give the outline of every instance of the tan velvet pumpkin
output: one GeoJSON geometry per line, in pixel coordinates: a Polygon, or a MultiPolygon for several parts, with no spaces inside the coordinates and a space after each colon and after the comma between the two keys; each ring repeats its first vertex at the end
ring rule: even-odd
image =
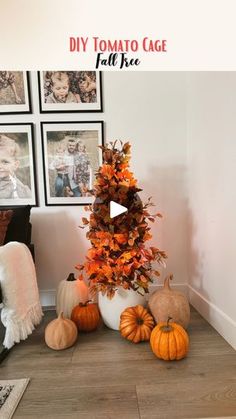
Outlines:
{"type": "Polygon", "coordinates": [[[74,344],[77,339],[78,334],[76,325],[69,319],[64,318],[61,312],[57,319],[50,322],[47,326],[45,330],[45,341],[47,345],[52,349],[56,350],[60,350],[65,349],[70,347],[74,344]]]}
{"type": "Polygon", "coordinates": [[[150,296],[148,304],[151,312],[154,318],[157,323],[161,322],[165,322],[168,317],[172,318],[173,322],[180,324],[184,329],[187,329],[190,319],[190,308],[189,303],[187,299],[184,294],[178,291],[171,289],[169,282],[173,277],[173,275],[170,275],[165,278],[164,285],[164,289],[156,291],[150,296]]]}

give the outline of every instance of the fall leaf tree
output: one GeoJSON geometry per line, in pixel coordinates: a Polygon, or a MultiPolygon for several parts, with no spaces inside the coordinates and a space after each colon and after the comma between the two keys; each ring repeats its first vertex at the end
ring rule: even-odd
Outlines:
{"type": "Polygon", "coordinates": [[[156,217],[161,217],[161,213],[150,214],[148,208],[153,206],[150,197],[147,203],[143,204],[137,193],[142,190],[137,187],[137,181],[129,169],[130,153],[131,146],[129,142],[123,143],[118,147],[116,141],[101,147],[103,154],[103,164],[97,172],[93,192],[95,196],[94,204],[84,209],[91,212],[89,218],[82,217],[83,226],[89,228],[86,236],[90,241],[92,247],[88,250],[85,263],[75,267],[82,272],[79,278],[83,278],[82,270],[87,275],[92,293],[100,291],[112,299],[118,286],[128,289],[132,289],[142,294],[147,293],[150,284],[153,280],[154,275],[159,276],[159,271],[152,268],[152,262],[156,261],[161,265],[165,265],[166,253],[153,246],[147,247],[146,242],[152,238],[149,223],[154,222],[156,217]],[[129,211],[114,218],[110,218],[110,200],[127,207],[129,211]]]}

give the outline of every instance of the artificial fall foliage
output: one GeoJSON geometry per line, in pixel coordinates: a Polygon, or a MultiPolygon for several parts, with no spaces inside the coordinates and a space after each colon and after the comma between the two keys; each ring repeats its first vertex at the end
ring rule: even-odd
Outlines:
{"type": "MultiPolygon", "coordinates": [[[[91,212],[89,219],[82,217],[83,227],[89,227],[86,237],[90,240],[92,247],[88,250],[85,263],[75,267],[81,271],[85,271],[89,281],[92,294],[99,291],[111,299],[114,295],[117,287],[121,286],[125,289],[132,289],[142,294],[147,293],[150,284],[153,280],[154,275],[159,276],[159,271],[152,269],[152,262],[157,261],[160,265],[165,265],[166,253],[153,246],[147,247],[146,242],[152,238],[150,231],[149,222],[154,222],[156,217],[161,217],[161,213],[150,214],[148,208],[153,205],[150,197],[147,203],[143,204],[137,193],[143,189],[137,188],[137,181],[129,169],[130,153],[131,146],[128,141],[124,144],[120,141],[120,148],[117,147],[117,140],[101,147],[103,154],[103,164],[97,172],[93,193],[96,197],[94,204],[84,209],[91,212]],[[128,212],[110,219],[110,201],[114,201],[128,208],[128,212]]],[[[84,278],[81,273],[80,279],[84,278]]]]}

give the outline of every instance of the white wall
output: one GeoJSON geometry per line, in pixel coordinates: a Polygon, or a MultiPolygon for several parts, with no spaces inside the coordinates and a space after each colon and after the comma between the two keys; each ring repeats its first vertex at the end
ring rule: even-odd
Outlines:
{"type": "Polygon", "coordinates": [[[188,102],[187,121],[188,155],[188,173],[189,201],[188,205],[189,219],[188,235],[189,241],[189,286],[191,302],[228,341],[236,348],[236,288],[235,271],[236,249],[236,189],[234,185],[235,180],[236,162],[236,72],[188,73],[187,104],[188,102]]]}
{"type": "Polygon", "coordinates": [[[89,243],[85,237],[85,231],[78,228],[81,223],[81,218],[84,214],[83,207],[64,206],[60,207],[44,207],[44,197],[41,144],[41,139],[39,121],[60,120],[69,121],[98,120],[105,119],[105,139],[110,140],[118,139],[129,140],[132,144],[132,157],[131,166],[144,191],[140,196],[144,199],[152,195],[154,202],[159,205],[154,209],[161,212],[165,217],[156,225],[152,225],[153,243],[162,249],[166,250],[169,256],[166,272],[173,272],[175,276],[175,282],[182,284],[187,282],[187,273],[186,260],[187,256],[186,239],[187,235],[186,226],[186,205],[187,199],[185,178],[186,154],[185,73],[129,72],[105,72],[103,76],[103,85],[104,113],[78,114],[46,114],[40,115],[38,104],[37,78],[35,73],[31,73],[31,77],[34,111],[33,115],[2,116],[2,122],[32,122],[36,123],[37,166],[39,189],[40,207],[32,210],[33,240],[35,247],[38,281],[43,303],[49,305],[54,303],[55,288],[60,280],[65,278],[69,272],[74,271],[75,264],[83,261],[89,243]]]}

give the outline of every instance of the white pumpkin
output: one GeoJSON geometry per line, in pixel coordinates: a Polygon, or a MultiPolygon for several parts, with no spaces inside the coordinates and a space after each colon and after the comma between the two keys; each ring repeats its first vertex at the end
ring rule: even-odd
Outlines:
{"type": "Polygon", "coordinates": [[[61,312],[64,312],[64,317],[70,319],[72,310],[75,306],[79,304],[80,302],[84,304],[85,302],[89,300],[88,293],[88,288],[84,281],[75,278],[74,274],[70,273],[67,279],[61,281],[59,284],[56,297],[56,310],[58,317],[61,312]]]}

